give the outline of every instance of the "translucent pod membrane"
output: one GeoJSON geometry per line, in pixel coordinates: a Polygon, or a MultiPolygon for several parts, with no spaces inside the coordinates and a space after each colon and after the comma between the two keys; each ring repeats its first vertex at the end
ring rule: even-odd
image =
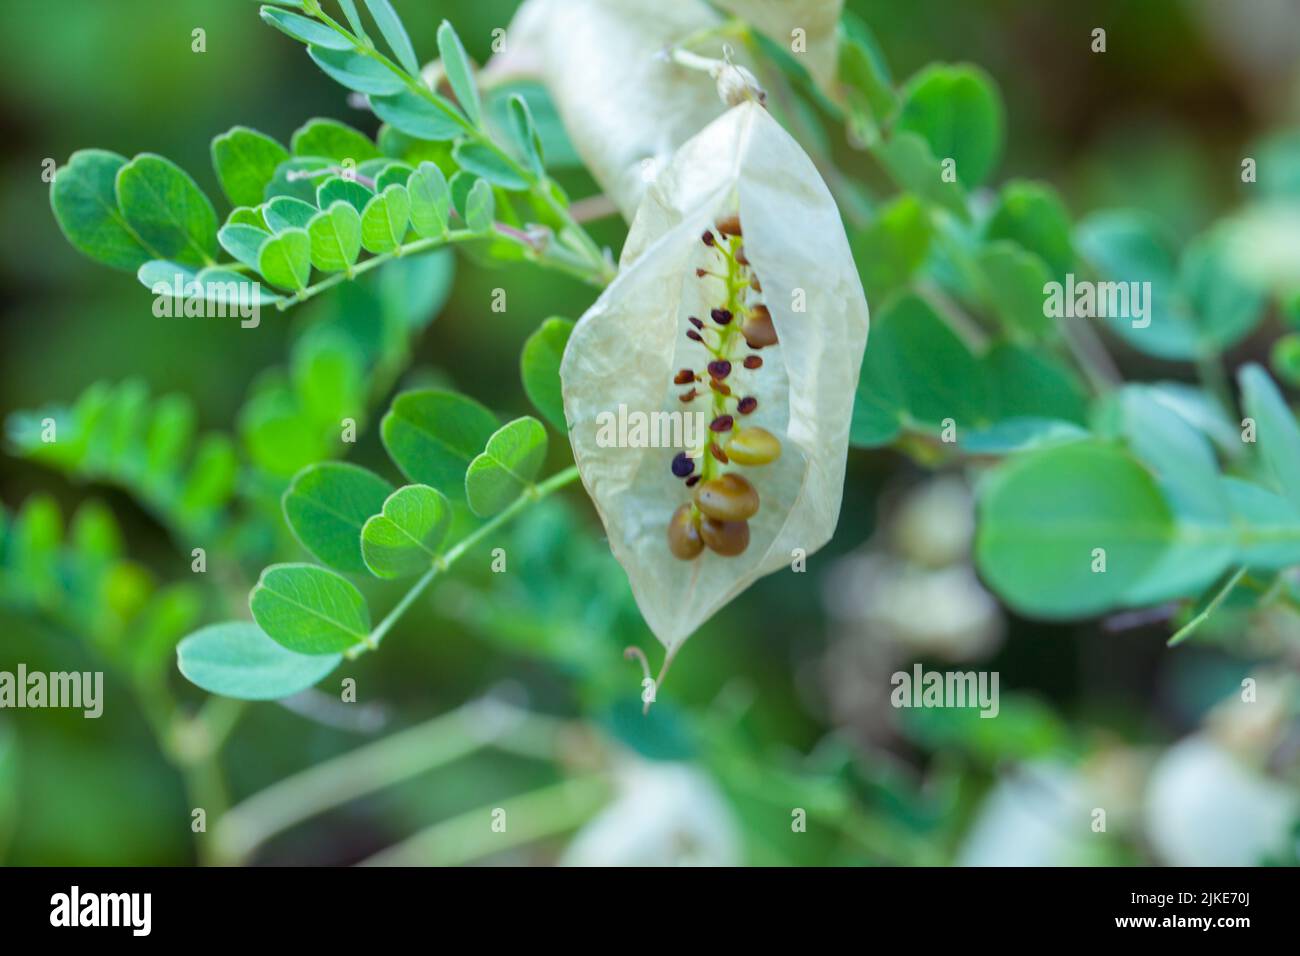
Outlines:
{"type": "Polygon", "coordinates": [[[815,169],[796,142],[755,102],[736,106],[684,144],[641,201],[615,281],[575,327],[562,363],[563,394],[575,459],[646,621],[670,650],[761,575],[788,566],[799,553],[810,554],[829,540],[838,518],[854,393],[867,333],[867,306],[835,203],[815,169]],[[631,412],[687,416],[700,427],[679,430],[690,439],[673,447],[615,446],[597,440],[599,417],[622,407],[631,412]]]}

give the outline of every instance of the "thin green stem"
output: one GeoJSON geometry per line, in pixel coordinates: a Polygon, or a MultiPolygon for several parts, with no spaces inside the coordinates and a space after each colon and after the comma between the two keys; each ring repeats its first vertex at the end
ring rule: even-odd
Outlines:
{"type": "Polygon", "coordinates": [[[362,647],[371,650],[377,648],[382,639],[434,580],[438,573],[447,569],[476,544],[493,533],[532,503],[541,500],[578,478],[577,466],[571,466],[536,485],[530,486],[505,509],[463,538],[438,558],[430,569],[421,576],[383,620],[375,627],[362,647]]]}
{"type": "Polygon", "coordinates": [[[588,819],[608,800],[613,788],[606,774],[593,774],[563,780],[522,795],[507,798],[496,804],[488,804],[433,825],[396,845],[361,862],[364,866],[459,865],[575,829],[588,819]]]}
{"type": "Polygon", "coordinates": [[[1168,639],[1167,646],[1172,647],[1181,643],[1189,637],[1207,620],[1214,614],[1241,580],[1246,573],[1247,568],[1243,566],[1236,571],[1201,611],[1190,620],[1172,636],[1168,639]]]}

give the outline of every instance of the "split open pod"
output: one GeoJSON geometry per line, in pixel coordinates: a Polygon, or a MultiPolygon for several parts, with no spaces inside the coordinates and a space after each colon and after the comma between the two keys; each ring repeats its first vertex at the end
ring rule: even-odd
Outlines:
{"type": "Polygon", "coordinates": [[[577,465],[649,627],[671,652],[701,624],[759,578],[819,549],[834,532],[840,507],[854,394],[868,327],[867,305],[836,205],[810,159],[759,103],[746,102],[729,110],[684,144],[645,194],[633,222],[617,277],[575,327],[561,365],[564,404],[577,465]]]}

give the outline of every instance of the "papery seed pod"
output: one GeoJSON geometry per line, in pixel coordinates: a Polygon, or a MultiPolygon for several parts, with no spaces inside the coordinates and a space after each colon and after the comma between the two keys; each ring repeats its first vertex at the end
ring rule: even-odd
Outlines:
{"type": "Polygon", "coordinates": [[[747,549],[750,542],[750,530],[748,521],[720,521],[706,517],[700,522],[699,533],[703,543],[713,552],[724,557],[734,557],[743,554],[747,549]]]}
{"type": "Polygon", "coordinates": [[[759,495],[750,482],[739,474],[727,473],[715,478],[704,481],[694,489],[694,501],[697,508],[707,516],[723,521],[735,521],[746,520],[758,512],[760,505],[759,495]]]}
{"type": "MultiPolygon", "coordinates": [[[[710,616],[762,575],[788,566],[793,548],[811,555],[831,537],[839,512],[854,395],[867,331],[867,306],[836,205],[807,155],[761,106],[748,102],[733,109],[685,145],[647,193],[629,233],[617,277],[575,327],[561,363],[563,396],[575,461],[647,623],[662,643],[674,649],[710,616]],[[698,368],[712,357],[703,344],[685,338],[689,318],[719,307],[717,283],[699,283],[693,270],[719,257],[698,241],[706,227],[732,213],[744,223],[746,254],[763,281],[768,309],[779,343],[764,351],[764,363],[744,373],[744,388],[759,404],[745,425],[764,428],[782,444],[780,457],[747,475],[763,506],[746,522],[746,547],[733,548],[741,529],[716,529],[715,540],[735,554],[712,550],[688,564],[674,559],[663,534],[681,500],[682,485],[662,468],[662,450],[606,447],[597,442],[597,416],[621,404],[648,412],[680,410],[672,375],[682,367],[698,368]],[[794,289],[804,290],[806,311],[793,312],[794,289]]],[[[728,361],[743,362],[745,343],[733,333],[728,361]]]]}
{"type": "MultiPolygon", "coordinates": [[[[510,23],[502,50],[486,66],[483,79],[498,84],[521,78],[538,78],[547,88],[576,149],[604,193],[614,200],[626,220],[631,219],[646,188],[671,161],[674,151],[742,98],[753,94],[744,45],[732,51],[736,61],[732,68],[723,62],[723,39],[691,44],[717,67],[711,76],[665,57],[663,52],[716,30],[726,19],[702,0],[525,0],[510,23]]],[[[795,28],[803,29],[807,50],[794,55],[808,68],[828,97],[841,98],[836,78],[838,21],[844,0],[727,0],[720,4],[782,45],[789,45],[795,28]]],[[[702,222],[698,236],[711,221],[702,222]]]]}

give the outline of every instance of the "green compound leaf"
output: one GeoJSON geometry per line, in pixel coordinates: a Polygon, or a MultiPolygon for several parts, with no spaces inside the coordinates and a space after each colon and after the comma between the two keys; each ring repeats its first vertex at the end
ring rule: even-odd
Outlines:
{"type": "Polygon", "coordinates": [[[363,468],[345,463],[324,463],[309,466],[297,474],[281,500],[287,522],[302,545],[324,564],[342,572],[361,572],[365,570],[360,547],[361,530],[367,519],[378,512],[394,488],[389,482],[363,468]]]}
{"type": "Polygon", "coordinates": [[[311,270],[311,241],[307,230],[302,228],[290,228],[282,231],[265,241],[259,253],[258,270],[269,283],[278,287],[301,291],[309,282],[311,270]]]}
{"type": "Polygon", "coordinates": [[[317,207],[303,200],[287,196],[281,196],[273,199],[263,207],[264,218],[273,231],[278,233],[288,229],[304,229],[316,215],[318,211],[317,207]]]}
{"type": "Polygon", "coordinates": [[[487,181],[478,179],[473,182],[465,202],[465,213],[466,225],[472,232],[486,234],[492,230],[495,213],[495,200],[492,190],[487,181]]]}
{"type": "Polygon", "coordinates": [[[508,106],[513,137],[534,175],[540,177],[545,173],[545,163],[543,145],[540,133],[534,121],[530,107],[522,95],[515,93],[510,96],[508,106]]]}
{"type": "Polygon", "coordinates": [[[389,185],[382,194],[374,196],[366,206],[361,218],[362,232],[362,244],[367,251],[377,254],[390,252],[401,244],[407,232],[410,220],[410,197],[405,187],[398,185],[389,185]]]}
{"type": "Polygon", "coordinates": [[[314,117],[298,129],[291,138],[291,150],[296,157],[318,157],[331,160],[340,165],[350,161],[357,166],[368,160],[381,158],[382,154],[369,137],[354,128],[334,120],[314,117]]]}
{"type": "Polygon", "coordinates": [[[436,94],[418,94],[406,89],[387,96],[371,96],[369,100],[374,113],[392,127],[419,140],[441,141],[452,140],[466,131],[465,122],[453,104],[436,94]]]}
{"type": "Polygon", "coordinates": [[[853,414],[850,436],[854,446],[874,447],[892,442],[904,429],[927,431],[937,435],[944,419],[951,418],[962,428],[984,425],[990,403],[989,384],[978,360],[925,300],[910,294],[891,302],[874,318],[872,347],[865,352],[853,414]]]}
{"type": "Polygon", "coordinates": [[[180,672],[191,682],[210,693],[243,700],[274,700],[290,696],[316,684],[337,667],[342,660],[342,654],[306,655],[293,652],[269,638],[256,624],[241,621],[216,624],[201,629],[183,639],[177,647],[177,661],[180,672]]]}
{"type": "Polygon", "coordinates": [[[407,72],[415,76],[420,76],[420,66],[409,36],[401,20],[388,0],[366,0],[366,4],[380,31],[392,50],[398,61],[407,72]]]}
{"type": "Polygon", "coordinates": [[[568,428],[564,413],[559,372],[562,357],[575,323],[563,318],[553,317],[547,319],[526,341],[521,354],[521,376],[526,394],[531,402],[560,433],[567,434],[568,428]]]}
{"type": "Polygon", "coordinates": [[[289,152],[277,141],[255,130],[240,125],[213,139],[211,146],[213,166],[223,191],[234,206],[241,207],[252,207],[261,203],[267,186],[272,180],[279,165],[290,158],[289,152]]]}
{"type": "Polygon", "coordinates": [[[314,266],[324,272],[337,272],[349,269],[356,261],[361,249],[361,216],[349,202],[340,199],[315,216],[307,226],[311,244],[311,261],[314,266]]]}
{"type": "Polygon", "coordinates": [[[291,197],[310,203],[314,203],[316,190],[316,181],[322,170],[329,170],[334,164],[331,160],[318,157],[293,157],[278,166],[272,179],[265,187],[264,198],[269,201],[277,197],[291,197]]]}
{"type": "Polygon", "coordinates": [[[981,184],[993,170],[1001,152],[1004,134],[1003,106],[993,81],[984,71],[969,65],[933,65],[923,70],[907,84],[896,125],[897,130],[919,134],[927,142],[934,157],[939,160],[950,158],[956,160],[956,177],[969,188],[981,184]]]}
{"type": "Polygon", "coordinates": [[[966,195],[960,176],[946,181],[940,161],[931,151],[931,147],[921,135],[904,130],[895,130],[888,139],[878,142],[872,149],[872,153],[900,187],[951,213],[963,222],[969,220],[966,195]]]}
{"type": "Polygon", "coordinates": [[[429,485],[446,491],[463,489],[466,470],[471,460],[479,453],[498,426],[497,419],[489,410],[466,396],[450,392],[426,390],[405,392],[397,396],[381,424],[382,441],[392,460],[412,482],[429,485]]]}
{"type": "Polygon", "coordinates": [[[500,512],[528,488],[543,464],[547,450],[548,438],[544,425],[533,417],[522,417],[506,424],[491,436],[484,451],[471,462],[465,477],[466,496],[471,510],[480,517],[489,517],[500,512]]]}
{"type": "Polygon", "coordinates": [[[446,235],[451,207],[451,195],[447,181],[439,166],[424,160],[408,178],[407,188],[411,203],[410,214],[411,224],[417,234],[424,238],[446,235]]]}
{"type": "Polygon", "coordinates": [[[267,23],[292,38],[304,43],[335,50],[351,50],[352,45],[349,39],[327,26],[309,18],[284,10],[263,6],[260,12],[261,18],[267,23]]]}
{"type": "Polygon", "coordinates": [[[1048,184],[1026,181],[1014,181],[1006,184],[1001,191],[998,204],[986,227],[986,237],[991,240],[1010,240],[1042,258],[1057,281],[1063,281],[1065,274],[1073,268],[1075,257],[1071,235],[1072,225],[1069,214],[1057,192],[1048,184]]]}
{"type": "Polygon", "coordinates": [[[459,142],[452,153],[456,162],[462,169],[504,189],[518,191],[528,189],[528,182],[514,167],[510,160],[493,147],[481,143],[459,142]]]}
{"type": "Polygon", "coordinates": [[[158,251],[148,247],[127,223],[118,208],[116,192],[116,177],[127,162],[124,157],[104,150],[90,149],[74,152],[66,165],[57,171],[51,190],[51,205],[57,222],[68,241],[83,254],[113,268],[133,271],[149,260],[163,257],[158,251]]]}
{"type": "Polygon", "coordinates": [[[1041,618],[1071,618],[1101,613],[1121,605],[1132,585],[1156,566],[1177,534],[1174,516],[1149,471],[1128,453],[1111,445],[1089,440],[1032,451],[1013,459],[990,475],[981,489],[976,562],[986,582],[1018,612],[1041,618]],[[1104,549],[1105,571],[1095,571],[1101,556],[1095,549],[1104,549]]]}
{"type": "Polygon", "coordinates": [[[393,162],[385,166],[382,172],[375,178],[376,192],[382,193],[389,185],[399,185],[406,187],[410,177],[413,172],[413,168],[405,163],[393,162]]]}
{"type": "Polygon", "coordinates": [[[312,655],[334,654],[349,649],[364,641],[370,633],[370,615],[364,597],[352,583],[335,572],[310,564],[280,564],[266,568],[250,595],[250,608],[254,618],[263,631],[276,642],[296,653],[312,655]]]}
{"type": "Polygon", "coordinates": [[[468,57],[459,37],[450,23],[444,19],[437,30],[437,43],[443,67],[458,103],[472,124],[481,126],[482,112],[478,91],[468,57]]]}
{"type": "Polygon", "coordinates": [[[348,202],[359,214],[364,212],[365,208],[375,195],[375,191],[354,180],[341,177],[333,177],[320,185],[317,191],[317,206],[323,210],[335,202],[341,200],[348,202]]]}
{"type": "Polygon", "coordinates": [[[255,270],[259,268],[259,255],[262,244],[271,236],[267,231],[250,225],[233,224],[224,226],[218,231],[218,241],[222,248],[237,261],[255,270]]]}
{"type": "Polygon", "coordinates": [[[380,62],[351,50],[336,50],[310,45],[308,49],[309,56],[330,77],[341,85],[357,92],[382,96],[395,94],[406,88],[404,81],[395,73],[380,62]]]}
{"type": "Polygon", "coordinates": [[[217,248],[216,236],[218,221],[212,204],[187,173],[165,158],[151,154],[140,154],[120,169],[116,178],[117,205],[127,223],[147,247],[157,251],[158,257],[195,265],[214,264],[217,248]]]}
{"type": "Polygon", "coordinates": [[[1293,414],[1280,393],[1263,368],[1252,363],[1243,367],[1238,376],[1243,395],[1243,402],[1247,416],[1254,420],[1257,443],[1260,455],[1267,466],[1275,487],[1296,506],[1300,508],[1300,429],[1293,414]]]}
{"type": "Polygon", "coordinates": [[[450,527],[452,515],[450,502],[442,493],[431,487],[417,484],[405,486],[392,494],[382,505],[382,513],[375,514],[366,521],[361,533],[361,549],[365,564],[374,575],[383,578],[395,578],[409,576],[428,570],[437,555],[450,527]]]}

